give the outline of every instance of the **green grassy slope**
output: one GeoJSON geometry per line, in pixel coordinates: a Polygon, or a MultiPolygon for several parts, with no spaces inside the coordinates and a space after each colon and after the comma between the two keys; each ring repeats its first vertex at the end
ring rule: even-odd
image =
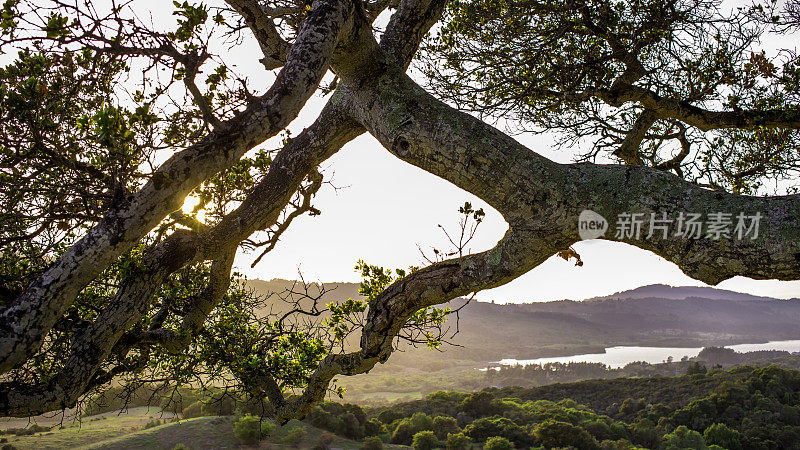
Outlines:
{"type": "MultiPolygon", "coordinates": [[[[330,434],[304,422],[292,421],[281,427],[276,427],[273,433],[257,446],[245,446],[235,437],[234,426],[236,418],[232,416],[212,416],[172,421],[168,418],[164,424],[149,428],[143,430],[143,425],[151,420],[163,417],[152,408],[132,408],[126,413],[113,412],[85,418],[80,422],[65,423],[63,427],[55,426],[49,431],[28,436],[3,435],[15,449],[59,449],[148,450],[170,450],[180,443],[191,449],[275,448],[312,448],[322,434],[330,434]],[[290,430],[298,427],[304,430],[302,439],[292,445],[284,441],[290,430]]],[[[330,446],[343,449],[359,449],[362,443],[335,436],[330,446]]],[[[401,446],[386,446],[386,448],[406,448],[401,446]]]]}
{"type": "MultiPolygon", "coordinates": [[[[151,419],[170,420],[171,414],[163,413],[156,408],[139,407],[131,408],[125,413],[121,414],[117,411],[84,418],[80,421],[70,420],[65,420],[62,425],[44,420],[37,421],[40,425],[52,426],[51,430],[26,436],[5,435],[1,436],[9,441],[7,443],[19,449],[59,449],[79,447],[118,436],[132,433],[140,429],[151,419]]],[[[25,424],[12,423],[4,424],[3,428],[11,427],[25,427],[25,424]]]]}
{"type": "Polygon", "coordinates": [[[199,448],[208,449],[237,447],[239,443],[233,434],[234,417],[199,417],[166,424],[103,441],[84,447],[88,449],[171,449],[179,444],[183,444],[191,449],[199,448]]]}

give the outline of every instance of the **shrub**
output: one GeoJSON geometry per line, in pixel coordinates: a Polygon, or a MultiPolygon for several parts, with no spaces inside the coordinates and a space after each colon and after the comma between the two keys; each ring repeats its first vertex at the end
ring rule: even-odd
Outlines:
{"type": "Polygon", "coordinates": [[[514,450],[515,448],[511,442],[505,438],[498,436],[487,438],[487,440],[483,447],[484,450],[514,450]]]}
{"type": "Polygon", "coordinates": [[[365,435],[369,436],[373,436],[388,433],[387,427],[379,420],[374,418],[366,422],[364,426],[365,431],[365,435]]]}
{"type": "Polygon", "coordinates": [[[372,427],[371,433],[366,430],[367,422],[365,413],[359,406],[351,404],[341,404],[333,402],[325,402],[314,407],[310,412],[307,419],[309,423],[316,427],[356,440],[360,439],[369,434],[377,434],[381,431],[380,427],[372,427]]]}
{"type": "Polygon", "coordinates": [[[235,409],[238,414],[245,415],[251,415],[259,417],[263,417],[270,416],[274,411],[274,407],[266,400],[252,397],[252,396],[247,395],[238,399],[235,405],[235,409]]]}
{"type": "Polygon", "coordinates": [[[297,426],[289,429],[286,435],[282,438],[281,442],[285,445],[288,445],[292,447],[299,447],[300,443],[302,442],[306,435],[306,430],[301,427],[297,426]]]}
{"type": "Polygon", "coordinates": [[[191,404],[182,410],[182,414],[183,418],[187,419],[192,418],[199,417],[203,415],[202,410],[202,401],[197,401],[191,404]]]}
{"type": "Polygon", "coordinates": [[[588,432],[598,441],[607,440],[611,440],[614,436],[612,432],[611,428],[607,423],[602,420],[598,419],[594,419],[583,422],[579,425],[588,432]]]}
{"type": "Polygon", "coordinates": [[[631,433],[631,441],[636,444],[648,448],[652,448],[656,446],[660,440],[660,433],[653,423],[653,422],[648,419],[643,419],[638,421],[633,425],[631,433]]]}
{"type": "Polygon", "coordinates": [[[34,423],[27,429],[32,431],[33,433],[49,431],[52,428],[43,426],[34,423]]]}
{"type": "Polygon", "coordinates": [[[700,364],[700,363],[696,361],[693,363],[687,368],[686,375],[698,375],[705,374],[707,373],[707,369],[705,365],[700,364]]]}
{"type": "Polygon", "coordinates": [[[151,419],[144,425],[142,429],[147,429],[157,427],[157,426],[161,425],[161,421],[158,419],[149,418],[151,419]]]}
{"type": "Polygon", "coordinates": [[[261,426],[261,422],[259,418],[248,415],[239,419],[234,426],[234,434],[243,444],[250,445],[257,444],[262,439],[261,426]]]}
{"type": "Polygon", "coordinates": [[[332,414],[323,409],[321,406],[317,405],[312,408],[307,417],[308,422],[315,427],[324,429],[335,432],[338,432],[337,428],[341,427],[341,423],[336,423],[333,421],[339,422],[337,418],[332,414]]]}
{"type": "Polygon", "coordinates": [[[741,435],[737,430],[732,429],[721,423],[717,423],[707,427],[703,434],[705,442],[708,446],[715,445],[731,450],[741,450],[743,447],[741,441],[741,435]]]}
{"type": "Polygon", "coordinates": [[[421,431],[432,430],[433,426],[433,419],[425,413],[417,412],[412,415],[410,421],[413,429],[415,433],[421,431]]]}
{"type": "Polygon", "coordinates": [[[408,419],[404,419],[399,422],[392,435],[391,442],[392,444],[410,445],[412,441],[413,437],[413,429],[410,422],[408,419]]]}
{"type": "Polygon", "coordinates": [[[335,438],[333,434],[328,432],[323,432],[316,440],[313,445],[311,449],[318,450],[328,450],[331,448],[331,444],[334,442],[335,438]]]}
{"type": "Polygon", "coordinates": [[[638,399],[626,398],[622,403],[619,409],[619,413],[622,415],[628,415],[633,414],[642,409],[646,408],[646,403],[644,399],[638,399]]]}
{"type": "Polygon", "coordinates": [[[483,391],[473,393],[466,397],[459,406],[460,410],[474,417],[489,416],[499,413],[499,409],[493,396],[488,392],[483,391]]]}
{"type": "Polygon", "coordinates": [[[343,427],[342,432],[343,435],[351,439],[362,439],[365,434],[365,430],[358,418],[353,412],[349,411],[340,416],[340,419],[343,427]]]}
{"type": "Polygon", "coordinates": [[[476,420],[465,428],[464,434],[478,442],[484,441],[490,437],[497,436],[504,437],[512,442],[519,447],[528,447],[532,442],[531,438],[525,428],[520,426],[511,420],[506,418],[482,418],[476,420]]]}
{"type": "Polygon", "coordinates": [[[433,429],[438,439],[443,440],[447,438],[448,434],[457,433],[461,431],[457,423],[456,419],[452,417],[442,416],[436,416],[433,420],[433,429]]]}
{"type": "Polygon", "coordinates": [[[623,439],[620,439],[615,441],[609,440],[605,440],[600,443],[600,449],[605,450],[636,450],[640,448],[631,443],[627,440],[623,439]]]}
{"type": "Polygon", "coordinates": [[[368,437],[362,442],[361,449],[366,450],[383,450],[383,443],[380,438],[376,436],[368,437]]]}
{"type": "Polygon", "coordinates": [[[466,436],[462,433],[450,433],[447,435],[446,446],[446,450],[465,450],[471,448],[471,440],[466,436]]]}
{"type": "Polygon", "coordinates": [[[274,431],[275,427],[275,424],[269,421],[265,420],[261,422],[261,434],[262,438],[270,436],[274,431]]]}
{"type": "Polygon", "coordinates": [[[425,430],[427,431],[420,431],[414,435],[412,443],[412,447],[416,450],[432,450],[440,445],[433,431],[425,430]]]}
{"type": "Polygon", "coordinates": [[[9,428],[4,431],[7,434],[12,434],[18,436],[23,436],[35,434],[35,432],[29,429],[25,428],[9,428]]]}
{"type": "Polygon", "coordinates": [[[610,439],[618,439],[616,440],[624,439],[628,439],[629,435],[628,431],[625,426],[621,423],[617,422],[612,422],[609,426],[609,428],[613,437],[610,439]]]}
{"type": "Polygon", "coordinates": [[[27,428],[9,428],[4,430],[0,430],[0,434],[12,434],[18,436],[23,436],[34,435],[35,433],[48,431],[52,428],[38,425],[39,424],[33,424],[27,428]]]}
{"type": "Polygon", "coordinates": [[[403,417],[402,412],[397,411],[393,409],[387,409],[380,412],[377,417],[382,423],[387,424],[391,424],[393,421],[403,417]]]}
{"type": "Polygon", "coordinates": [[[189,450],[189,448],[185,445],[181,443],[180,443],[176,445],[175,445],[172,450],[189,450]]]}
{"type": "Polygon", "coordinates": [[[707,449],[703,436],[699,433],[681,425],[675,429],[672,433],[665,435],[659,449],[664,450],[684,450],[688,449],[703,450],[707,449]]]}
{"type": "Polygon", "coordinates": [[[574,447],[581,449],[594,449],[598,448],[598,444],[590,434],[585,430],[569,423],[549,419],[535,426],[533,432],[538,444],[547,448],[574,447]]]}

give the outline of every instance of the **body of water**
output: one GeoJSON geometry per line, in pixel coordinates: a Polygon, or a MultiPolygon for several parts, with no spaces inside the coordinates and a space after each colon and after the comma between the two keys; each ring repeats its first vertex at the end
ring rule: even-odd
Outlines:
{"type": "MultiPolygon", "coordinates": [[[[664,362],[670,356],[675,360],[679,360],[684,356],[695,357],[703,348],[663,347],[618,346],[606,348],[605,353],[587,354],[569,356],[541,358],[525,360],[511,359],[502,359],[497,363],[503,365],[517,365],[544,364],[554,362],[566,363],[573,362],[596,362],[605,364],[613,368],[620,368],[631,362],[642,361],[653,364],[664,362]]],[[[740,353],[762,350],[780,350],[792,352],[800,352],[800,340],[787,340],[755,344],[743,344],[724,346],[740,353]]]]}

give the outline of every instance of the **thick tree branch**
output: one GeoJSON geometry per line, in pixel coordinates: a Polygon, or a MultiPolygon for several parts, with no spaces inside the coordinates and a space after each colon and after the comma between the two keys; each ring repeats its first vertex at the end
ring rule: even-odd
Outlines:
{"type": "Polygon", "coordinates": [[[563,165],[556,164],[525,148],[512,139],[471,116],[455,111],[426,93],[405,76],[387,74],[368,87],[362,82],[358,92],[352,91],[357,116],[374,136],[398,157],[439,176],[481,197],[502,213],[512,230],[530,230],[533,234],[545,232],[554,240],[577,241],[578,216],[585,209],[595,210],[615,223],[618,215],[626,211],[645,215],[668,213],[676,217],[680,212],[707,215],[719,213],[761,215],[763,221],[758,239],[735,239],[731,236],[719,239],[675,237],[661,240],[628,240],[631,244],[653,251],[676,263],[691,277],[714,284],[736,275],[758,278],[796,279],[800,274],[797,228],[800,223],[800,196],[772,197],[738,196],[707,190],[655,169],[640,167],[602,166],[585,164],[563,165]]]}
{"type": "Polygon", "coordinates": [[[618,107],[628,102],[637,102],[645,108],[653,111],[662,119],[676,119],[704,131],[719,129],[732,129],[753,130],[761,127],[770,128],[777,128],[800,129],[800,109],[796,108],[765,110],[719,111],[708,110],[694,105],[688,102],[661,96],[647,89],[636,86],[631,86],[615,90],[596,90],[589,93],[612,106],[618,107]]]}
{"type": "Polygon", "coordinates": [[[84,287],[113,261],[132,246],[171,212],[179,208],[185,197],[193,188],[213,174],[234,164],[247,151],[282,129],[293,119],[316,88],[327,69],[335,46],[352,13],[352,3],[335,0],[317,0],[302,25],[297,39],[289,53],[287,63],[268,92],[250,105],[243,113],[225,123],[201,141],[167,160],[140,191],[128,198],[60,258],[58,262],[28,288],[0,317],[0,371],[6,371],[21,364],[38,349],[46,333],[84,287]]]}
{"type": "Polygon", "coordinates": [[[392,17],[381,40],[380,45],[383,50],[397,59],[403,67],[408,67],[422,40],[441,15],[446,4],[444,0],[402,0],[397,11],[392,17]]]}
{"type": "Polygon", "coordinates": [[[671,237],[675,239],[628,240],[631,244],[650,250],[678,264],[690,276],[713,284],[737,274],[760,278],[796,279],[800,277],[800,236],[796,231],[800,222],[800,195],[768,198],[737,196],[703,189],[659,170],[638,166],[621,167],[586,164],[559,165],[538,155],[493,128],[434,99],[401,73],[390,71],[369,83],[360,78],[357,90],[345,78],[342,95],[353,100],[355,117],[398,158],[431,172],[483,198],[502,213],[510,227],[504,238],[490,251],[438,263],[407,276],[388,287],[370,305],[359,352],[328,356],[313,374],[303,394],[277,409],[276,416],[280,421],[303,416],[326,394],[328,384],[338,374],[352,375],[369,371],[376,363],[386,361],[393,349],[392,342],[410,316],[419,309],[448,301],[458,296],[506,283],[538,265],[560,249],[578,241],[578,217],[587,208],[613,218],[630,211],[643,214],[684,211],[711,215],[721,211],[759,213],[766,219],[757,239],[671,237]]]}
{"type": "Polygon", "coordinates": [[[241,205],[212,228],[198,233],[179,230],[150,252],[143,266],[148,269],[131,274],[125,281],[119,295],[94,323],[77,337],[69,358],[61,375],[47,383],[36,385],[9,384],[0,386],[7,396],[0,395],[0,412],[6,415],[29,416],[72,405],[85,392],[103,360],[112,352],[124,353],[133,346],[142,344],[161,345],[174,353],[184,348],[210,311],[228,289],[231,260],[239,243],[256,231],[265,229],[275,224],[286,206],[305,178],[322,162],[363,131],[339,106],[329,103],[315,123],[289,142],[276,157],[265,176],[248,195],[241,205]],[[172,331],[161,328],[125,335],[131,325],[141,319],[153,295],[169,274],[190,263],[213,259],[211,281],[184,320],[182,327],[186,333],[179,336],[172,331]]]}
{"type": "MultiPolygon", "coordinates": [[[[29,415],[71,405],[93,384],[108,381],[112,375],[136,367],[128,364],[106,371],[101,367],[112,351],[124,356],[134,346],[160,345],[174,352],[183,349],[228,288],[230,268],[237,246],[256,231],[274,227],[289,201],[318,165],[366,129],[398,158],[434,174],[482,198],[501,213],[510,227],[503,238],[489,251],[437,263],[398,280],[371,301],[357,352],[329,355],[317,366],[301,396],[286,398],[272,373],[236,373],[252,392],[268,396],[279,420],[302,417],[324,396],[333,377],[366,372],[390,356],[394,341],[415,311],[461,296],[507,283],[579,240],[578,218],[587,209],[603,216],[612,224],[623,216],[674,217],[679,214],[745,214],[762,218],[758,237],[689,235],[615,234],[610,231],[601,238],[627,242],[665,257],[693,277],[713,284],[735,275],[763,278],[800,279],[800,197],[740,197],[702,188],[653,168],[554,163],[472,116],[456,111],[425,92],[404,73],[423,36],[441,14],[444,2],[437,0],[405,0],[392,18],[380,45],[373,38],[369,14],[358,4],[316,0],[274,86],[243,113],[220,126],[204,140],[168,160],[142,190],[130,196],[23,294],[0,320],[0,372],[19,366],[32,354],[81,289],[181,203],[186,194],[201,181],[236,162],[242,154],[289,123],[331,65],[342,81],[316,122],[281,150],[260,182],[247,195],[242,204],[213,227],[178,231],[146,253],[144,264],[127,277],[113,299],[96,320],[75,333],[70,352],[59,375],[33,386],[9,382],[0,385],[0,411],[13,415],[29,415]],[[131,328],[145,316],[154,295],[170,274],[186,264],[212,260],[211,280],[185,316],[180,334],[163,327],[164,317],[156,316],[149,331],[132,333],[131,328]]],[[[630,79],[608,91],[584,93],[581,101],[593,96],[615,105],[634,101],[646,108],[621,156],[630,159],[656,119],[672,118],[702,129],[797,125],[798,117],[751,111],[746,118],[707,111],[630,85],[638,75],[632,62],[630,79]]],[[[274,64],[283,63],[273,52],[274,24],[255,0],[228,0],[246,19],[274,64]]]]}
{"type": "Polygon", "coordinates": [[[657,119],[657,115],[652,110],[643,110],[635,121],[632,128],[628,132],[619,147],[613,153],[627,164],[642,165],[643,160],[640,154],[640,146],[646,135],[657,119]]]}
{"type": "Polygon", "coordinates": [[[198,235],[187,231],[178,231],[168,239],[149,252],[142,262],[140,268],[125,281],[108,307],[88,326],[76,332],[67,358],[61,371],[46,381],[32,385],[10,382],[0,383],[0,411],[9,416],[28,416],[69,407],[86,391],[93,377],[122,335],[146,312],[152,297],[169,274],[181,267],[185,261],[195,259],[198,235]]]}
{"type": "Polygon", "coordinates": [[[286,55],[290,49],[291,45],[281,38],[276,29],[270,13],[263,7],[259,4],[258,0],[225,0],[231,7],[244,18],[246,24],[250,29],[255,37],[262,51],[264,57],[260,60],[267,70],[271,70],[283,66],[286,62],[286,55]]]}

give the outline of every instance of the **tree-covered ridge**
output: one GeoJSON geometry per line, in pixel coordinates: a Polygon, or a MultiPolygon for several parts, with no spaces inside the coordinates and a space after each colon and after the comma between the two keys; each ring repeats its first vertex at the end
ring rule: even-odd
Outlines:
{"type": "Polygon", "coordinates": [[[634,379],[598,380],[528,389],[522,388],[487,389],[477,393],[440,392],[429,395],[425,399],[367,411],[367,418],[373,417],[371,428],[386,426],[387,438],[396,443],[413,444],[415,434],[429,430],[434,431],[442,447],[459,433],[475,444],[496,436],[504,437],[517,448],[535,447],[558,448],[562,447],[616,449],[648,448],[653,449],[698,449],[715,448],[738,449],[781,449],[800,448],[800,372],[772,367],[755,368],[742,366],[731,370],[717,370],[691,375],[634,379]]]}

